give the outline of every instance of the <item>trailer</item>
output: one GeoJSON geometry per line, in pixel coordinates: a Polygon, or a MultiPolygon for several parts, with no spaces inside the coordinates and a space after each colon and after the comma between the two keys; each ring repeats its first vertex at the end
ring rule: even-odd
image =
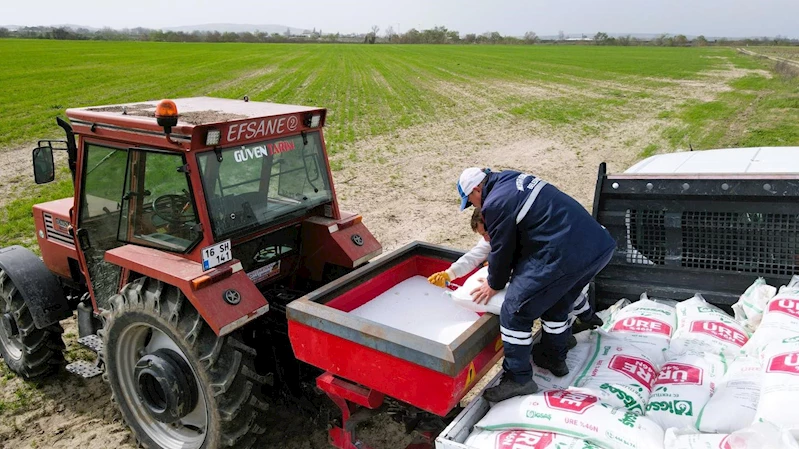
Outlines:
{"type": "MultiPolygon", "coordinates": [[[[631,167],[622,174],[609,175],[605,163],[600,164],[593,206],[594,217],[609,230],[617,242],[616,253],[610,263],[591,283],[590,298],[598,310],[605,309],[623,297],[635,301],[644,292],[653,298],[681,301],[700,293],[711,303],[729,312],[732,306],[757,277],[764,277],[770,285],[787,285],[799,267],[799,147],[773,147],[710,150],[699,152],[688,151],[650,157],[631,167]]],[[[436,438],[436,449],[470,449],[463,443],[489,409],[489,405],[479,394],[436,438]]],[[[498,374],[485,388],[499,381],[498,374]]]]}

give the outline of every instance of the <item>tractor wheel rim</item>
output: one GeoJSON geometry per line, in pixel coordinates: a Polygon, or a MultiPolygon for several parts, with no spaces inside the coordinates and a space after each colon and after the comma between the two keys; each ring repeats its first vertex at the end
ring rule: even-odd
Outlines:
{"type": "MultiPolygon", "coordinates": [[[[24,347],[21,340],[21,333],[18,331],[16,336],[11,336],[3,323],[0,323],[0,343],[5,349],[5,354],[16,361],[21,359],[24,347]]],[[[3,307],[0,311],[4,316],[0,316],[0,319],[14,319],[13,314],[10,310],[10,298],[5,298],[3,302],[3,307]]]]}
{"type": "MultiPolygon", "coordinates": [[[[177,421],[171,424],[163,423],[151,415],[149,409],[139,397],[138,381],[135,375],[136,362],[147,354],[151,354],[159,349],[168,349],[174,351],[191,366],[190,362],[184,353],[170,337],[158,329],[143,323],[135,323],[123,329],[117,342],[118,347],[116,359],[118,369],[117,373],[123,398],[118,399],[126,402],[134,418],[148,436],[160,447],[166,449],[195,449],[201,447],[206,438],[208,430],[208,412],[206,399],[202,388],[198,388],[197,397],[197,404],[194,409],[177,421]]],[[[191,367],[195,385],[202,385],[194,368],[191,367]]]]}

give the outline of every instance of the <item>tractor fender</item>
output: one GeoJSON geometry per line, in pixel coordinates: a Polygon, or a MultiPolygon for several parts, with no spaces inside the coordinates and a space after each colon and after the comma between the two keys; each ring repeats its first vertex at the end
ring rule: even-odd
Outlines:
{"type": "Polygon", "coordinates": [[[129,244],[106,251],[104,255],[105,260],[110,263],[176,287],[182,292],[212,330],[221,337],[269,312],[269,304],[263,295],[242,269],[240,261],[234,259],[210,270],[204,270],[201,263],[180,256],[155,249],[129,244]],[[192,286],[193,280],[206,275],[218,275],[225,272],[219,280],[196,290],[192,286]]]}
{"type": "Polygon", "coordinates": [[[313,217],[304,221],[302,227],[302,235],[304,263],[301,269],[301,274],[317,282],[325,280],[325,265],[332,265],[342,267],[346,270],[352,270],[359,267],[382,252],[382,247],[373,235],[362,222],[359,215],[343,212],[346,216],[339,220],[322,217],[313,217]]]}
{"type": "Polygon", "coordinates": [[[12,281],[15,287],[21,294],[33,318],[34,324],[37,328],[41,329],[71,316],[72,313],[63,290],[56,277],[34,253],[21,246],[16,245],[0,249],[0,267],[12,281]]]}

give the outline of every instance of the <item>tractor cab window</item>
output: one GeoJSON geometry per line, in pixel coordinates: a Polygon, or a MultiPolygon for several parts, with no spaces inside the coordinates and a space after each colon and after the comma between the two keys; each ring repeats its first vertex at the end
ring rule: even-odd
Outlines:
{"type": "Polygon", "coordinates": [[[107,300],[118,291],[121,271],[120,267],[104,261],[104,253],[121,245],[116,236],[119,224],[122,192],[128,154],[128,150],[87,143],[84,148],[80,204],[77,237],[86,262],[93,295],[100,307],[107,307],[107,300]]]}
{"type": "Polygon", "coordinates": [[[177,252],[186,252],[201,239],[195,205],[190,189],[188,176],[184,170],[185,160],[183,154],[131,149],[128,157],[124,188],[122,194],[122,214],[120,218],[118,238],[122,241],[177,252]]]}
{"type": "Polygon", "coordinates": [[[270,225],[306,214],[309,210],[332,200],[331,187],[319,132],[287,137],[210,152],[201,153],[198,157],[207,203],[215,237],[219,238],[270,225]]]}

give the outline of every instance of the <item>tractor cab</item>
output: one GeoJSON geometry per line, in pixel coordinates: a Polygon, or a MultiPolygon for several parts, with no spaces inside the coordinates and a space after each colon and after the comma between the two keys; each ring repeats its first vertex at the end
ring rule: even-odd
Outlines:
{"type": "MultiPolygon", "coordinates": [[[[190,291],[197,292],[225,276],[241,271],[262,291],[282,279],[283,286],[312,288],[354,269],[382,251],[379,244],[361,222],[360,215],[339,211],[323,136],[326,109],[206,97],[67,109],[69,123],[58,121],[68,134],[65,144],[75,183],[76,198],[37,205],[34,215],[43,232],[38,236],[44,262],[51,270],[77,285],[85,282],[96,310],[106,307],[106,301],[134,276],[143,275],[159,278],[182,267],[193,266],[192,275],[182,279],[190,291]]],[[[34,152],[34,172],[37,183],[52,181],[54,174],[53,142],[44,140],[34,152]]],[[[230,316],[251,316],[257,304],[230,316]]]]}

